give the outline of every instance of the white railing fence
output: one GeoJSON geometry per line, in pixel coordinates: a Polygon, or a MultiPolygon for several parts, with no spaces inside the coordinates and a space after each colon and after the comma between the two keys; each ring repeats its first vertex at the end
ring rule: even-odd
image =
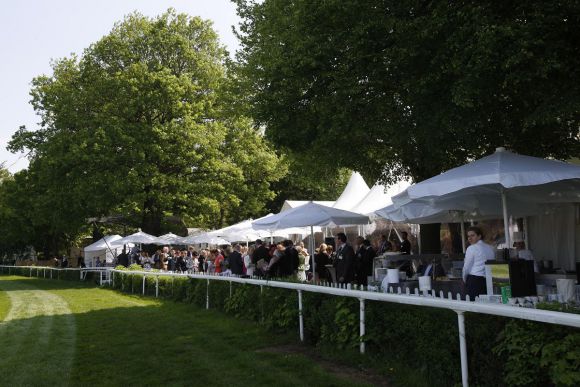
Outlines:
{"type": "MultiPolygon", "coordinates": [[[[420,293],[417,289],[413,294],[408,289],[403,293],[399,287],[396,292],[391,286],[386,293],[376,292],[373,287],[367,287],[345,284],[330,283],[312,284],[288,282],[255,278],[241,278],[237,277],[201,274],[189,274],[162,272],[117,270],[110,268],[71,268],[63,269],[57,268],[0,266],[1,273],[10,274],[15,268],[29,270],[30,277],[36,270],[36,276],[46,278],[58,278],[53,272],[71,270],[79,272],[79,278],[84,279],[89,272],[105,272],[131,276],[138,275],[143,276],[141,294],[146,295],[146,278],[155,278],[155,296],[159,297],[159,277],[174,277],[206,280],[206,309],[210,308],[210,281],[225,281],[230,283],[230,297],[232,283],[248,284],[263,287],[280,288],[297,291],[298,295],[299,337],[302,342],[304,338],[304,328],[302,292],[310,292],[358,299],[360,304],[359,330],[360,338],[360,353],[365,354],[365,301],[367,300],[445,309],[454,311],[457,315],[460,350],[462,382],[463,386],[468,386],[468,365],[464,312],[485,314],[580,328],[580,315],[576,314],[527,308],[509,305],[474,302],[468,300],[462,300],[459,294],[454,297],[450,292],[446,294],[426,291],[420,293]],[[51,272],[48,276],[45,271],[51,272]]],[[[114,287],[114,274],[109,277],[114,287]]]]}

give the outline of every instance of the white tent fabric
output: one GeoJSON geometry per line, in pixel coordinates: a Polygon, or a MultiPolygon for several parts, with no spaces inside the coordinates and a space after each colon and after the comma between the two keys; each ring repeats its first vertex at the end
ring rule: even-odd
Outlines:
{"type": "MultiPolygon", "coordinates": [[[[119,240],[123,238],[119,235],[109,235],[102,238],[90,245],[89,245],[84,248],[85,253],[87,252],[91,252],[103,250],[109,247],[112,247],[114,242],[118,241],[119,240]]],[[[119,244],[115,242],[115,247],[119,246],[119,244]]]]}
{"type": "Polygon", "coordinates": [[[98,256],[103,263],[113,263],[114,258],[121,252],[123,244],[118,242],[123,238],[119,235],[110,235],[104,237],[90,245],[84,248],[84,263],[89,267],[94,267],[98,256]]]}
{"type": "Polygon", "coordinates": [[[334,208],[346,210],[350,210],[353,208],[369,193],[370,189],[366,183],[361,175],[357,172],[353,172],[351,176],[347,185],[340,196],[336,201],[333,206],[334,208]]]}
{"type": "MultiPolygon", "coordinates": [[[[310,226],[311,230],[309,250],[314,253],[314,235],[313,226],[335,226],[357,224],[369,224],[369,217],[355,213],[331,207],[324,206],[310,202],[299,207],[282,212],[253,222],[252,224],[255,229],[273,230],[294,227],[301,227],[310,226]]],[[[315,272],[315,263],[313,259],[313,272],[315,272]]]]}
{"type": "Polygon", "coordinates": [[[463,204],[467,200],[480,197],[479,203],[484,203],[491,197],[501,198],[502,209],[507,246],[511,246],[508,223],[508,199],[525,203],[553,203],[580,202],[580,166],[570,164],[562,162],[520,155],[509,152],[502,148],[498,148],[494,154],[446,172],[411,186],[406,190],[393,198],[394,207],[400,207],[414,200],[421,199],[431,199],[431,205],[436,206],[441,201],[456,201],[463,204]]]}
{"type": "MultiPolygon", "coordinates": [[[[554,160],[550,160],[517,154],[507,151],[503,148],[499,148],[493,154],[459,167],[453,169],[409,187],[401,197],[407,196],[412,199],[434,196],[440,196],[475,187],[484,187],[487,192],[491,191],[499,193],[502,188],[507,189],[531,186],[536,186],[571,179],[580,179],[580,166],[554,160]]],[[[580,201],[580,194],[577,183],[570,186],[565,184],[557,188],[564,188],[564,192],[553,192],[558,202],[564,201],[567,197],[569,201],[580,201]]],[[[536,189],[525,194],[533,194],[536,189]]],[[[397,203],[397,196],[392,200],[397,203]]]]}
{"type": "Polygon", "coordinates": [[[406,189],[411,184],[407,181],[401,181],[387,187],[377,182],[364,197],[360,202],[353,207],[349,209],[350,211],[367,215],[372,215],[376,211],[389,205],[392,204],[391,197],[400,193],[406,189]]]}
{"type": "MultiPolygon", "coordinates": [[[[292,208],[295,208],[310,202],[307,200],[286,200],[283,205],[281,211],[282,212],[288,210],[292,208]]],[[[334,206],[335,202],[336,201],[312,201],[315,203],[323,205],[330,207],[334,206]]]]}
{"type": "Polygon", "coordinates": [[[170,232],[159,237],[157,238],[160,242],[165,240],[166,244],[182,244],[182,237],[181,237],[170,232]]]}
{"type": "MultiPolygon", "coordinates": [[[[374,212],[378,216],[392,221],[418,224],[441,223],[457,223],[461,221],[491,219],[498,219],[503,217],[501,196],[488,194],[479,196],[475,195],[473,197],[467,196],[456,198],[452,197],[445,199],[416,199],[400,206],[390,205],[374,212]]],[[[550,210],[550,205],[542,205],[517,201],[510,198],[506,201],[512,216],[520,216],[538,215],[550,210]]]]}
{"type": "MultiPolygon", "coordinates": [[[[210,234],[221,237],[231,242],[237,242],[242,241],[246,242],[273,237],[279,237],[288,239],[290,235],[295,234],[306,235],[310,234],[310,228],[306,227],[295,227],[283,229],[271,230],[257,230],[252,227],[252,223],[254,220],[250,219],[220,230],[212,231],[210,234]]],[[[267,215],[256,220],[256,221],[268,218],[268,217],[273,216],[271,213],[267,215]]],[[[314,227],[314,232],[321,232],[321,227],[314,227]]]]}
{"type": "Polygon", "coordinates": [[[577,204],[567,204],[555,206],[551,212],[537,216],[532,216],[528,218],[528,247],[533,253],[535,260],[539,261],[544,260],[552,260],[555,267],[561,268],[567,270],[575,270],[576,257],[580,252],[580,238],[576,238],[580,233],[580,206],[577,204]]]}
{"type": "Polygon", "coordinates": [[[348,224],[367,224],[370,219],[366,216],[348,211],[320,205],[312,202],[310,202],[299,207],[288,210],[253,222],[252,224],[254,229],[271,230],[283,229],[291,227],[324,226],[328,226],[333,227],[348,224]]]}
{"type": "Polygon", "coordinates": [[[121,239],[115,242],[122,244],[129,243],[152,244],[166,244],[166,241],[161,241],[156,237],[152,235],[139,231],[139,232],[132,234],[121,239]]]}
{"type": "Polygon", "coordinates": [[[223,238],[217,236],[210,232],[194,236],[190,236],[182,239],[185,244],[199,244],[222,245],[230,245],[231,243],[223,238]]]}

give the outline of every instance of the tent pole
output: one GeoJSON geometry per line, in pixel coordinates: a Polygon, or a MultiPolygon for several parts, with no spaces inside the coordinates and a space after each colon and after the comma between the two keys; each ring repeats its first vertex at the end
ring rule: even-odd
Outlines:
{"type": "Polygon", "coordinates": [[[419,230],[417,234],[417,238],[419,253],[420,254],[422,253],[421,240],[421,225],[418,225],[418,228],[419,230]]]}
{"type": "Polygon", "coordinates": [[[461,218],[461,234],[462,248],[464,255],[466,251],[466,244],[465,231],[464,218],[464,214],[462,211],[461,218]]]}
{"type": "Polygon", "coordinates": [[[524,221],[524,239],[526,246],[527,249],[531,249],[530,244],[529,236],[528,231],[529,233],[528,226],[528,217],[525,217],[523,223],[524,221]]]}
{"type": "Polygon", "coordinates": [[[507,200],[505,190],[503,187],[501,191],[502,203],[504,227],[505,238],[506,248],[511,248],[510,234],[509,225],[509,221],[507,209],[507,200]]]}
{"type": "Polygon", "coordinates": [[[396,226],[395,228],[393,223],[392,222],[393,226],[393,229],[399,240],[399,242],[402,242],[403,241],[402,238],[399,233],[397,229],[396,230],[396,226]]]}
{"type": "Polygon", "coordinates": [[[312,263],[313,283],[316,283],[316,273],[315,268],[316,270],[315,264],[314,253],[315,249],[314,234],[313,227],[311,224],[310,229],[311,233],[310,246],[310,256],[312,260],[312,263]]]}

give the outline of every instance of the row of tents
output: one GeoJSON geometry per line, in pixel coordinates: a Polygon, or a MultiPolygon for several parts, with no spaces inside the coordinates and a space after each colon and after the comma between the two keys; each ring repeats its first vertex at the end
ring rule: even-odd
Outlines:
{"type": "Polygon", "coordinates": [[[439,223],[460,223],[488,219],[503,219],[506,246],[510,246],[509,217],[527,217],[531,226],[525,237],[534,240],[534,249],[541,254],[556,254],[548,258],[560,261],[560,266],[569,269],[575,268],[576,252],[580,252],[580,247],[577,235],[580,230],[580,166],[559,161],[519,155],[498,147],[495,153],[411,186],[406,180],[387,188],[378,183],[370,189],[360,174],[354,172],[340,197],[334,202],[286,201],[280,214],[271,214],[256,220],[249,219],[234,225],[200,235],[183,238],[170,234],[157,238],[152,236],[141,240],[139,233],[125,238],[119,238],[116,243],[191,244],[199,243],[224,244],[235,241],[247,241],[275,236],[286,237],[290,234],[313,234],[320,231],[322,227],[329,227],[368,224],[373,218],[378,217],[397,222],[418,224],[439,223]]]}

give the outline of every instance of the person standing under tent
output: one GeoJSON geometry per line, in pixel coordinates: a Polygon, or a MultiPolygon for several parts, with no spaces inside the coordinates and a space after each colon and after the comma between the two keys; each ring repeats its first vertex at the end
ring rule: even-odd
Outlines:
{"type": "Polygon", "coordinates": [[[368,277],[373,275],[373,267],[374,259],[377,255],[371,244],[370,240],[366,239],[362,241],[366,248],[365,253],[362,259],[362,269],[363,267],[365,277],[363,277],[363,282],[358,284],[368,285],[368,277]]]}
{"type": "Polygon", "coordinates": [[[254,274],[255,265],[256,264],[252,263],[252,259],[254,252],[254,246],[250,246],[247,250],[243,257],[244,262],[245,274],[249,276],[253,276],[254,274]]]}
{"type": "Polygon", "coordinates": [[[358,284],[363,284],[363,278],[366,279],[366,274],[363,265],[363,260],[366,253],[366,247],[364,244],[364,238],[361,236],[357,236],[356,240],[355,263],[355,277],[358,284]]]}
{"type": "Polygon", "coordinates": [[[475,300],[475,297],[486,293],[485,261],[495,259],[495,253],[492,247],[483,241],[484,235],[479,227],[470,227],[467,231],[468,242],[471,244],[466,251],[462,275],[466,290],[466,294],[470,296],[470,300],[475,300]]]}
{"type": "Polygon", "coordinates": [[[242,254],[240,253],[241,247],[239,244],[236,244],[233,249],[228,256],[229,267],[233,275],[243,275],[243,267],[244,267],[242,254]]]}
{"type": "Polygon", "coordinates": [[[207,270],[207,260],[209,256],[209,252],[205,249],[202,249],[199,255],[198,260],[198,271],[204,274],[207,270]]]}
{"type": "Polygon", "coordinates": [[[408,233],[404,231],[400,233],[402,234],[401,235],[402,240],[399,252],[400,251],[402,255],[410,255],[411,253],[411,244],[409,240],[408,239],[408,233]]]}
{"type": "Polygon", "coordinates": [[[349,283],[353,281],[354,277],[354,268],[355,252],[351,245],[347,243],[347,238],[345,233],[339,232],[336,237],[337,241],[336,260],[333,262],[336,269],[336,276],[338,283],[349,283]]]}
{"type": "Polygon", "coordinates": [[[218,274],[225,270],[224,260],[225,260],[223,255],[222,255],[218,249],[215,249],[211,251],[211,253],[213,260],[214,272],[218,274]]]}
{"type": "Polygon", "coordinates": [[[387,236],[387,235],[382,234],[380,238],[377,249],[377,255],[381,255],[387,252],[392,250],[392,245],[387,236]]]}
{"type": "Polygon", "coordinates": [[[270,259],[271,258],[270,253],[267,247],[265,247],[261,239],[257,239],[255,242],[255,249],[252,255],[252,264],[257,265],[260,260],[264,260],[265,263],[269,263],[270,259]]]}
{"type": "MultiPolygon", "coordinates": [[[[330,257],[327,251],[328,246],[324,243],[322,243],[317,250],[314,256],[316,275],[314,281],[326,281],[328,277],[327,273],[327,269],[326,265],[330,264],[330,257]]],[[[310,269],[312,271],[312,265],[310,269]]]]}

